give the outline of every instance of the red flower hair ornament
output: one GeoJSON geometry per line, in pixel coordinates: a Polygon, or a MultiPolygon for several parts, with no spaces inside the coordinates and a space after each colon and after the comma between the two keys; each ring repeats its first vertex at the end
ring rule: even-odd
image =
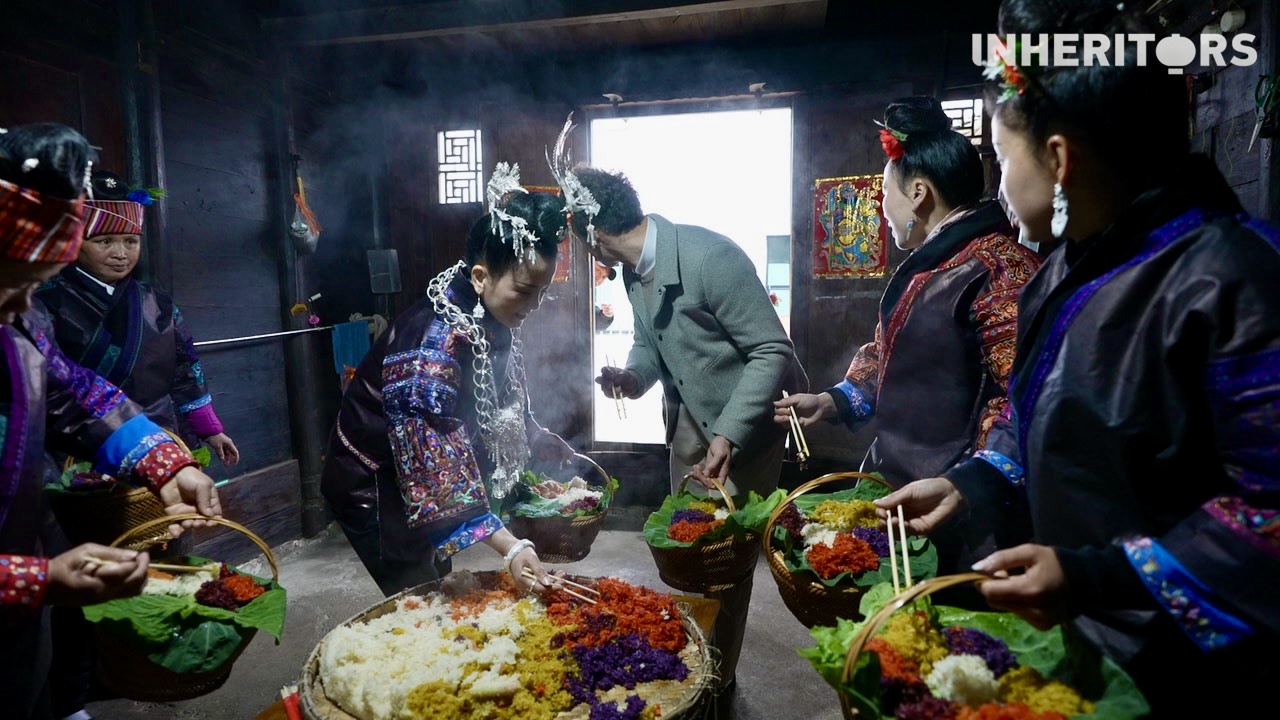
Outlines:
{"type": "Polygon", "coordinates": [[[887,157],[891,160],[899,160],[905,153],[905,148],[903,144],[908,138],[907,134],[889,128],[877,120],[876,124],[880,126],[879,136],[882,147],[887,157]]]}

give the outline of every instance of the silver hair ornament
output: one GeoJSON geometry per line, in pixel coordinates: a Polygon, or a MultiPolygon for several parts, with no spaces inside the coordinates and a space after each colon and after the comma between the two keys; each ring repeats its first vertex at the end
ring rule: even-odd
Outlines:
{"type": "Polygon", "coordinates": [[[499,410],[489,344],[483,326],[479,323],[480,311],[475,316],[467,315],[449,298],[447,291],[454,278],[466,269],[465,260],[460,262],[439,274],[429,282],[427,292],[437,316],[466,337],[473,350],[474,393],[480,434],[494,467],[489,488],[493,498],[501,499],[507,495],[528,463],[530,453],[524,419],[527,400],[525,370],[518,331],[512,330],[512,345],[506,369],[507,395],[513,400],[499,410]]]}

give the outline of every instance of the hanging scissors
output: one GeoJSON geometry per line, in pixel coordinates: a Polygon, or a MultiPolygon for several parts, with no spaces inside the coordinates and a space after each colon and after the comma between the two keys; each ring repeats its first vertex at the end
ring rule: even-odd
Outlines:
{"type": "Polygon", "coordinates": [[[1248,147],[1246,152],[1250,152],[1260,134],[1261,130],[1267,119],[1280,105],[1280,77],[1273,75],[1260,75],[1258,82],[1255,87],[1256,120],[1248,147]]]}

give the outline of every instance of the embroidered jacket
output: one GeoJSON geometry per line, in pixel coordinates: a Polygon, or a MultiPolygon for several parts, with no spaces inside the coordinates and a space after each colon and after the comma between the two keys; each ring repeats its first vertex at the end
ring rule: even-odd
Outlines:
{"type": "Polygon", "coordinates": [[[105,377],[146,409],[147,415],[159,425],[186,435],[186,439],[194,444],[190,431],[201,440],[223,432],[223,427],[215,413],[191,333],[170,296],[130,277],[117,283],[112,294],[74,265],[37,290],[36,296],[47,311],[58,345],[69,358],[105,377]],[[180,427],[176,416],[180,414],[185,422],[180,427]]]}
{"type": "MultiPolygon", "coordinates": [[[[503,528],[500,519],[492,513],[484,479],[491,468],[480,436],[475,405],[473,373],[473,349],[465,336],[437,316],[428,298],[401,314],[374,344],[346,388],[330,442],[322,478],[322,491],[340,519],[352,526],[365,526],[371,513],[375,513],[384,557],[420,560],[432,552],[443,559],[503,528]]],[[[484,322],[500,403],[506,398],[506,372],[511,346],[511,331],[487,318],[484,322]]],[[[449,288],[449,296],[468,314],[478,301],[467,277],[460,275],[449,288]]]]}
{"type": "Polygon", "coordinates": [[[0,326],[3,372],[0,376],[0,625],[8,621],[17,607],[36,608],[44,596],[47,561],[38,555],[43,514],[42,493],[47,449],[94,459],[95,470],[119,478],[135,478],[156,491],[184,467],[198,464],[116,387],[96,374],[69,361],[40,327],[42,318],[28,314],[12,325],[0,326]]]}
{"type": "Polygon", "coordinates": [[[1169,184],[1140,196],[1110,228],[1087,243],[1067,243],[1053,252],[1021,297],[1018,347],[1008,409],[983,451],[947,474],[972,505],[1003,508],[1005,520],[1025,501],[1036,541],[1057,548],[1080,633],[1128,667],[1147,693],[1176,703],[1185,696],[1175,674],[1195,667],[1237,677],[1232,687],[1255,693],[1280,671],[1274,650],[1280,623],[1280,387],[1280,238],[1274,229],[1247,216],[1211,161],[1195,155],[1169,184]]]}
{"type": "Polygon", "coordinates": [[[984,202],[917,249],[894,273],[882,299],[875,338],[857,351],[842,383],[828,390],[836,402],[839,419],[854,429],[875,416],[877,436],[863,468],[880,472],[895,486],[939,474],[984,445],[991,426],[1003,408],[1014,353],[1017,294],[1039,266],[1041,258],[1017,242],[1002,209],[996,202],[984,202]]]}

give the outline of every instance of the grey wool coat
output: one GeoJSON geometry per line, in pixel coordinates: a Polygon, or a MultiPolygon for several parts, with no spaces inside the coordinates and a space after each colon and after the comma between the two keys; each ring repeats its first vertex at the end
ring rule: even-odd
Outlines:
{"type": "Polygon", "coordinates": [[[683,402],[708,439],[721,434],[747,458],[780,441],[784,429],[774,424],[772,403],[785,391],[806,392],[809,382],[750,259],[731,239],[700,227],[674,224],[659,215],[646,216],[657,228],[652,313],[639,275],[625,267],[623,277],[636,320],[634,344],[628,358],[628,368],[639,373],[643,391],[661,379],[665,390],[668,443],[673,435],[678,404],[683,402]]]}

